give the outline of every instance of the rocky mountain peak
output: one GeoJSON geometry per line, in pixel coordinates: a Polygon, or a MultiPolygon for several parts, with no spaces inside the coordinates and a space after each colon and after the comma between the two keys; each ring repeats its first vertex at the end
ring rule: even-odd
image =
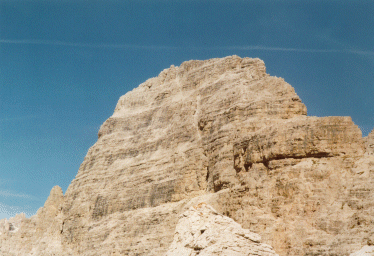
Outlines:
{"type": "Polygon", "coordinates": [[[215,247],[209,244],[210,239],[218,239],[214,232],[226,232],[223,226],[232,227],[227,235],[229,240],[215,240],[217,247],[227,243],[227,248],[233,248],[231,242],[243,241],[242,248],[269,248],[257,255],[274,255],[274,251],[281,255],[347,255],[365,246],[374,244],[372,228],[374,212],[374,154],[371,154],[373,131],[364,141],[360,130],[349,117],[311,117],[292,86],[283,79],[267,75],[263,60],[230,56],[225,58],[184,62],[178,67],[172,66],[121,97],[112,116],[101,126],[97,141],[89,150],[75,177],[64,195],[59,187],[54,187],[44,206],[31,219],[22,219],[15,233],[3,222],[0,237],[0,254],[15,255],[162,255],[173,250],[198,241],[196,237],[185,232],[178,222],[193,221],[189,228],[195,229],[209,222],[212,232],[204,231],[206,246],[198,247],[208,251],[215,247]],[[250,237],[256,237],[260,235],[265,246],[255,239],[243,240],[246,234],[250,237]],[[176,228],[182,232],[179,240],[174,241],[176,228]],[[197,203],[205,202],[215,209],[203,205],[193,208],[197,203]]]}

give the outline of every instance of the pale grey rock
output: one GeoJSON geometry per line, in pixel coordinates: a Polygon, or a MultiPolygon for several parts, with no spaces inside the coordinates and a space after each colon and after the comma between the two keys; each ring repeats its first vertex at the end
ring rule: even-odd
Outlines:
{"type": "Polygon", "coordinates": [[[174,240],[165,256],[213,256],[217,255],[238,256],[250,256],[259,255],[274,256],[278,255],[274,251],[271,246],[261,243],[261,237],[257,234],[243,228],[231,218],[221,215],[210,206],[205,203],[201,203],[192,207],[181,215],[175,231],[174,240]]]}
{"type": "Polygon", "coordinates": [[[360,250],[350,254],[350,256],[374,256],[374,246],[365,246],[360,250]]]}
{"type": "Polygon", "coordinates": [[[25,214],[23,213],[19,214],[16,215],[16,216],[9,219],[10,220],[4,219],[0,220],[0,234],[6,233],[9,232],[17,232],[23,221],[26,220],[25,214]]]}

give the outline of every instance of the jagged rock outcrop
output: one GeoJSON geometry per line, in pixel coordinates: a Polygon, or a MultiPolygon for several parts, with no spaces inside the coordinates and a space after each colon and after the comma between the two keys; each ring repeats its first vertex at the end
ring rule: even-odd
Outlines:
{"type": "MultiPolygon", "coordinates": [[[[52,189],[48,198],[43,207],[38,210],[35,216],[31,217],[30,219],[26,219],[24,215],[18,215],[14,218],[9,219],[9,224],[16,228],[5,230],[0,236],[0,255],[36,255],[40,256],[61,255],[71,255],[67,253],[71,251],[69,248],[63,248],[61,241],[61,237],[62,217],[61,210],[64,199],[62,189],[56,185],[52,189]]],[[[2,226],[0,222],[0,228],[2,226]]]]}
{"type": "Polygon", "coordinates": [[[21,213],[12,218],[8,219],[10,220],[4,219],[0,220],[0,234],[3,234],[9,232],[17,232],[21,224],[26,218],[24,213],[21,213]]]}
{"type": "Polygon", "coordinates": [[[180,216],[176,229],[174,239],[166,255],[167,256],[193,256],[197,255],[202,256],[228,255],[233,256],[253,256],[251,255],[278,256],[269,245],[261,243],[261,238],[259,235],[242,228],[240,225],[231,219],[218,213],[210,206],[205,203],[201,203],[192,207],[180,216]]]}
{"type": "Polygon", "coordinates": [[[306,108],[291,86],[281,78],[268,76],[262,60],[231,56],[226,58],[184,62],[178,67],[172,66],[120,98],[113,115],[100,128],[98,141],[89,150],[76,176],[63,197],[61,189],[54,188],[44,207],[34,217],[22,221],[16,233],[8,227],[0,236],[0,254],[15,255],[112,255],[164,255],[171,244],[180,214],[199,202],[206,202],[220,213],[233,219],[244,228],[261,235],[263,242],[272,246],[279,255],[348,255],[364,246],[374,244],[373,224],[374,220],[374,154],[370,154],[373,142],[373,132],[364,140],[360,130],[349,117],[308,117],[306,108]]]}

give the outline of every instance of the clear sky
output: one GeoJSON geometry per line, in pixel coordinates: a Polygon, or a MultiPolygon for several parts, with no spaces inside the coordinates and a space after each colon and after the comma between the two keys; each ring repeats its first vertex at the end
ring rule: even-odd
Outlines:
{"type": "Polygon", "coordinates": [[[134,1],[88,0],[0,0],[0,218],[8,218],[22,211],[31,216],[43,205],[54,185],[60,185],[64,192],[75,175],[87,151],[96,141],[100,125],[111,116],[119,97],[171,65],[179,65],[184,61],[192,59],[204,59],[234,55],[245,57],[258,57],[264,60],[270,75],[282,77],[293,86],[307,107],[309,116],[350,116],[366,136],[374,127],[374,1],[314,0],[248,0],[244,1],[196,0],[138,0],[134,1]]]}

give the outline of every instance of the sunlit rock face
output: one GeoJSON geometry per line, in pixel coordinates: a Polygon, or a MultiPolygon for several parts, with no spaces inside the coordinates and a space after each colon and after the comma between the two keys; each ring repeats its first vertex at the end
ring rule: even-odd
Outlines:
{"type": "Polygon", "coordinates": [[[172,243],[179,216],[197,202],[205,202],[215,208],[218,213],[230,217],[244,228],[261,235],[263,242],[272,246],[278,255],[348,255],[366,245],[374,244],[373,222],[374,168],[373,132],[364,140],[360,130],[349,117],[308,117],[306,108],[291,86],[282,79],[267,75],[263,60],[231,56],[226,58],[184,62],[178,67],[172,66],[120,98],[113,115],[101,126],[96,143],[89,150],[76,176],[63,197],[61,189],[54,188],[44,207],[32,218],[18,221],[16,232],[0,222],[0,252],[7,255],[114,255],[164,255],[172,243]]]}
{"type": "Polygon", "coordinates": [[[374,129],[366,138],[366,153],[370,155],[374,155],[374,129]]]}
{"type": "Polygon", "coordinates": [[[355,252],[350,254],[349,256],[370,256],[374,255],[374,246],[369,246],[367,245],[365,246],[361,249],[355,252]]]}
{"type": "Polygon", "coordinates": [[[64,199],[63,193],[61,188],[55,185],[52,189],[48,198],[43,207],[38,210],[35,216],[33,216],[29,219],[25,218],[25,214],[20,214],[8,220],[5,219],[0,221],[0,255],[9,256],[22,255],[39,255],[43,256],[58,255],[72,255],[70,248],[64,248],[62,244],[61,235],[61,229],[63,221],[62,206],[64,199]],[[2,225],[5,221],[5,231],[2,225]]]}
{"type": "Polygon", "coordinates": [[[262,243],[259,235],[242,228],[240,224],[237,223],[229,217],[221,215],[210,206],[205,203],[200,203],[190,208],[180,216],[175,232],[174,239],[165,256],[192,256],[196,255],[209,256],[229,255],[242,256],[256,256],[260,255],[267,256],[278,256],[269,245],[262,243]]]}

